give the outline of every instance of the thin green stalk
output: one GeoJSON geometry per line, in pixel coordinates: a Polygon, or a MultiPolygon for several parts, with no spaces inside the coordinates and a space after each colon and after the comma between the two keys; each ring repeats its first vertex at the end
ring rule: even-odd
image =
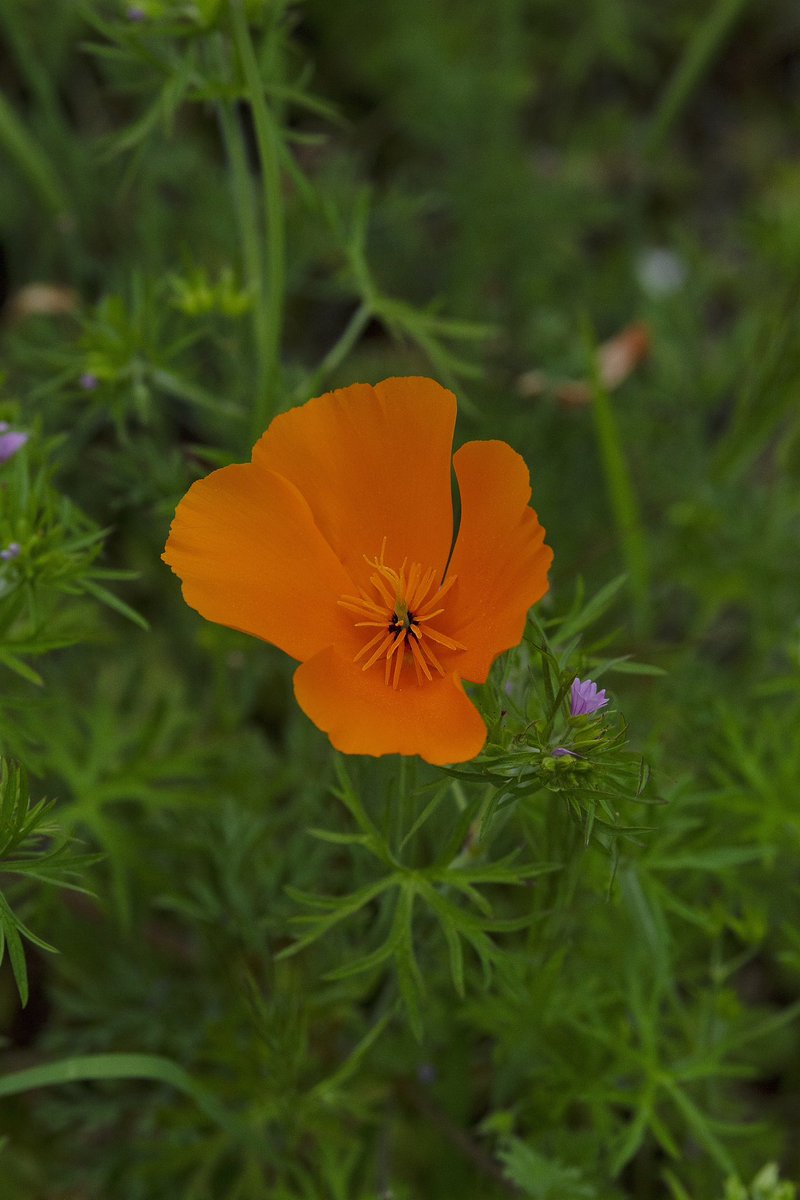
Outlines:
{"type": "Polygon", "coordinates": [[[69,1058],[25,1069],[0,1077],[0,1098],[22,1093],[38,1088],[92,1080],[120,1080],[143,1079],[166,1084],[189,1096],[209,1119],[238,1137],[244,1136],[244,1130],[233,1117],[217,1104],[216,1100],[179,1065],[162,1056],[132,1053],[106,1053],[69,1058]]]}
{"type": "Polygon", "coordinates": [[[260,165],[266,239],[266,260],[263,279],[266,329],[260,347],[261,359],[259,366],[252,430],[254,438],[262,432],[275,409],[279,380],[279,360],[282,332],[285,278],[285,225],[280,163],[280,139],[275,123],[266,103],[263,84],[242,0],[231,0],[232,27],[237,52],[242,69],[253,116],[260,165]]]}
{"type": "MultiPolygon", "coordinates": [[[[260,231],[258,207],[252,178],[248,169],[246,151],[242,129],[236,113],[231,106],[223,103],[219,107],[219,118],[226,151],[231,168],[241,246],[243,278],[253,298],[252,316],[253,338],[257,362],[263,370],[270,354],[268,342],[270,317],[264,283],[263,245],[260,231]]],[[[265,387],[265,379],[259,373],[259,390],[265,387]]]]}
{"type": "Polygon", "coordinates": [[[0,25],[4,38],[38,103],[52,127],[64,132],[64,123],[61,119],[55,83],[30,41],[29,32],[35,26],[19,4],[0,5],[0,25]]]}
{"type": "Polygon", "coordinates": [[[640,635],[648,630],[650,618],[649,562],[644,527],[615,415],[597,369],[596,359],[593,354],[593,394],[591,406],[601,463],[612,510],[618,530],[632,598],[635,630],[640,635]]]}
{"type": "Polygon", "coordinates": [[[544,878],[543,882],[548,891],[542,890],[546,918],[534,935],[540,944],[558,945],[562,939],[565,928],[571,917],[579,884],[583,876],[585,858],[587,851],[581,832],[560,804],[556,803],[551,806],[548,824],[554,824],[558,827],[547,831],[556,835],[550,838],[547,854],[560,854],[564,862],[564,869],[544,878]]]}
{"type": "Polygon", "coordinates": [[[408,827],[407,817],[408,807],[408,795],[410,788],[409,760],[404,756],[400,756],[397,777],[397,789],[393,804],[393,833],[391,841],[393,851],[399,854],[405,831],[408,827]]]}
{"type": "Polygon", "coordinates": [[[687,104],[703,77],[712,67],[735,23],[746,7],[748,0],[718,0],[707,17],[696,29],[662,95],[646,136],[645,150],[648,155],[654,155],[659,151],[665,138],[687,104]]]}
{"type": "Polygon", "coordinates": [[[372,306],[364,300],[357,308],[340,336],[325,356],[317,368],[295,390],[293,398],[298,402],[315,393],[321,384],[344,360],[354,347],[373,315],[372,306]]]}
{"type": "Polygon", "coordinates": [[[67,215],[70,205],[66,190],[47,156],[32,138],[12,108],[0,93],[0,146],[4,146],[10,158],[16,162],[42,200],[59,216],[67,215]]]}

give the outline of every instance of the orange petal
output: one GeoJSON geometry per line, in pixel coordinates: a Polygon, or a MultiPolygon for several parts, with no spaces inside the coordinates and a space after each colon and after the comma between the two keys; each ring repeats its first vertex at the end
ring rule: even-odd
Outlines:
{"type": "Polygon", "coordinates": [[[378,756],[387,754],[418,755],[427,761],[438,765],[467,761],[479,753],[486,739],[486,728],[480,715],[465,693],[458,677],[451,675],[418,685],[414,681],[404,682],[395,690],[384,682],[384,672],[376,668],[364,672],[332,646],[300,665],[294,676],[295,695],[301,707],[315,724],[327,734],[335,747],[344,753],[378,756]]]}
{"type": "Polygon", "coordinates": [[[414,377],[385,380],[374,387],[358,384],[326,394],[276,417],[253,450],[253,462],[290,479],[309,502],[316,524],[356,581],[365,583],[369,570],[362,556],[378,556],[386,537],[386,562],[398,568],[404,559],[443,571],[452,543],[451,452],[456,410],[455,396],[432,380],[414,377]]]}
{"type": "Polygon", "coordinates": [[[227,466],[194,483],[178,506],[163,557],[182,580],[185,601],[208,619],[269,641],[301,661],[335,641],[353,642],[353,623],[336,602],[342,594],[354,591],[352,581],[316,527],[307,503],[291,482],[251,464],[227,466]]]}
{"type": "Polygon", "coordinates": [[[523,636],[528,609],[548,590],[547,574],[553,552],[543,544],[544,532],[528,503],[531,493],[528,469],[522,458],[503,441],[467,442],[453,457],[461,498],[461,522],[448,573],[458,579],[446,602],[447,621],[441,625],[446,633],[468,648],[457,657],[457,668],[461,677],[483,683],[495,658],[505,650],[518,644],[523,636]]]}

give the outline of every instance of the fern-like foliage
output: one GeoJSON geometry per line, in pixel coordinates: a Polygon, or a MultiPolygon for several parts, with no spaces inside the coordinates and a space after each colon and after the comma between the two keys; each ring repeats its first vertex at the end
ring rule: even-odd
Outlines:
{"type": "Polygon", "coordinates": [[[52,819],[53,800],[32,801],[26,771],[13,760],[0,757],[0,964],[7,950],[21,1002],[25,1006],[28,998],[28,981],[23,938],[44,950],[53,951],[54,947],[32,931],[12,907],[8,897],[10,889],[5,886],[5,878],[10,878],[15,896],[25,884],[34,881],[80,891],[87,891],[81,881],[87,868],[97,860],[97,855],[75,853],[73,842],[52,819]]]}
{"type": "Polygon", "coordinates": [[[555,1160],[544,1157],[520,1139],[511,1136],[499,1150],[499,1155],[506,1178],[518,1188],[524,1196],[540,1200],[592,1200],[598,1196],[595,1187],[585,1180],[579,1169],[566,1166],[555,1160]]]}

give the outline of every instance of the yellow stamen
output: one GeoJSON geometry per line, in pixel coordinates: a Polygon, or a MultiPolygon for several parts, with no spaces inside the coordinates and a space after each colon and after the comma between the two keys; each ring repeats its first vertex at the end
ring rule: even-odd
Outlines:
{"type": "Polygon", "coordinates": [[[384,537],[379,558],[364,558],[373,571],[369,579],[374,592],[359,588],[359,596],[345,595],[338,602],[341,607],[361,618],[353,623],[357,629],[375,630],[354,657],[354,662],[363,662],[361,668],[365,672],[383,658],[385,683],[396,689],[400,686],[404,665],[413,666],[418,687],[434,680],[431,668],[441,677],[447,673],[431,643],[449,653],[467,649],[461,643],[431,626],[431,622],[444,614],[443,598],[456,582],[456,576],[450,576],[437,586],[437,571],[415,562],[409,566],[405,558],[397,571],[385,563],[386,541],[384,537]]]}

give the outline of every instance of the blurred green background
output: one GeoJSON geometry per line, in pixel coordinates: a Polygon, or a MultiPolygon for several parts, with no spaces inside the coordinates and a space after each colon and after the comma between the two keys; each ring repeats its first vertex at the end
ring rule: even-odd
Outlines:
{"type": "Polygon", "coordinates": [[[90,878],[95,900],[30,887],[19,900],[27,922],[61,954],[31,953],[31,1001],[22,1012],[7,961],[0,979],[0,1023],[9,1069],[50,1056],[120,1050],[164,1054],[196,1070],[222,1103],[258,1111],[260,1131],[245,1151],[164,1086],[87,1084],[0,1108],[0,1169],[8,1200],[190,1197],[493,1197],[717,1199],[729,1174],[749,1179],[771,1158],[797,1178],[800,1063],[795,1015],[800,962],[797,856],[800,845],[800,337],[800,10],[793,1],[595,0],[572,6],[550,0],[307,0],[299,4],[7,0],[0,8],[0,418],[32,433],[26,452],[1,468],[3,539],[24,545],[20,561],[5,565],[0,743],[31,771],[34,794],[58,797],[60,825],[105,856],[90,878]],[[500,985],[457,1002],[434,986],[424,1047],[392,1028],[328,1102],[310,1090],[359,1040],[373,997],[322,982],[318,962],[271,963],[294,909],[286,884],[337,893],[350,867],[303,835],[330,803],[331,753],[292,704],[291,663],[184,610],[176,581],[158,560],[176,502],[194,477],[243,456],[272,413],[336,385],[425,373],[454,388],[461,402],[458,438],[504,437],[525,456],[555,562],[546,617],[626,573],[602,630],[618,652],[664,669],[664,676],[621,675],[609,683],[667,798],[609,901],[608,862],[599,854],[575,888],[559,948],[510,956],[500,985]],[[241,30],[247,19],[269,117],[285,247],[281,280],[270,279],[275,229],[260,207],[270,188],[241,30]],[[106,530],[100,559],[79,542],[95,529],[106,530]],[[9,656],[42,675],[39,686],[9,656]]]}

